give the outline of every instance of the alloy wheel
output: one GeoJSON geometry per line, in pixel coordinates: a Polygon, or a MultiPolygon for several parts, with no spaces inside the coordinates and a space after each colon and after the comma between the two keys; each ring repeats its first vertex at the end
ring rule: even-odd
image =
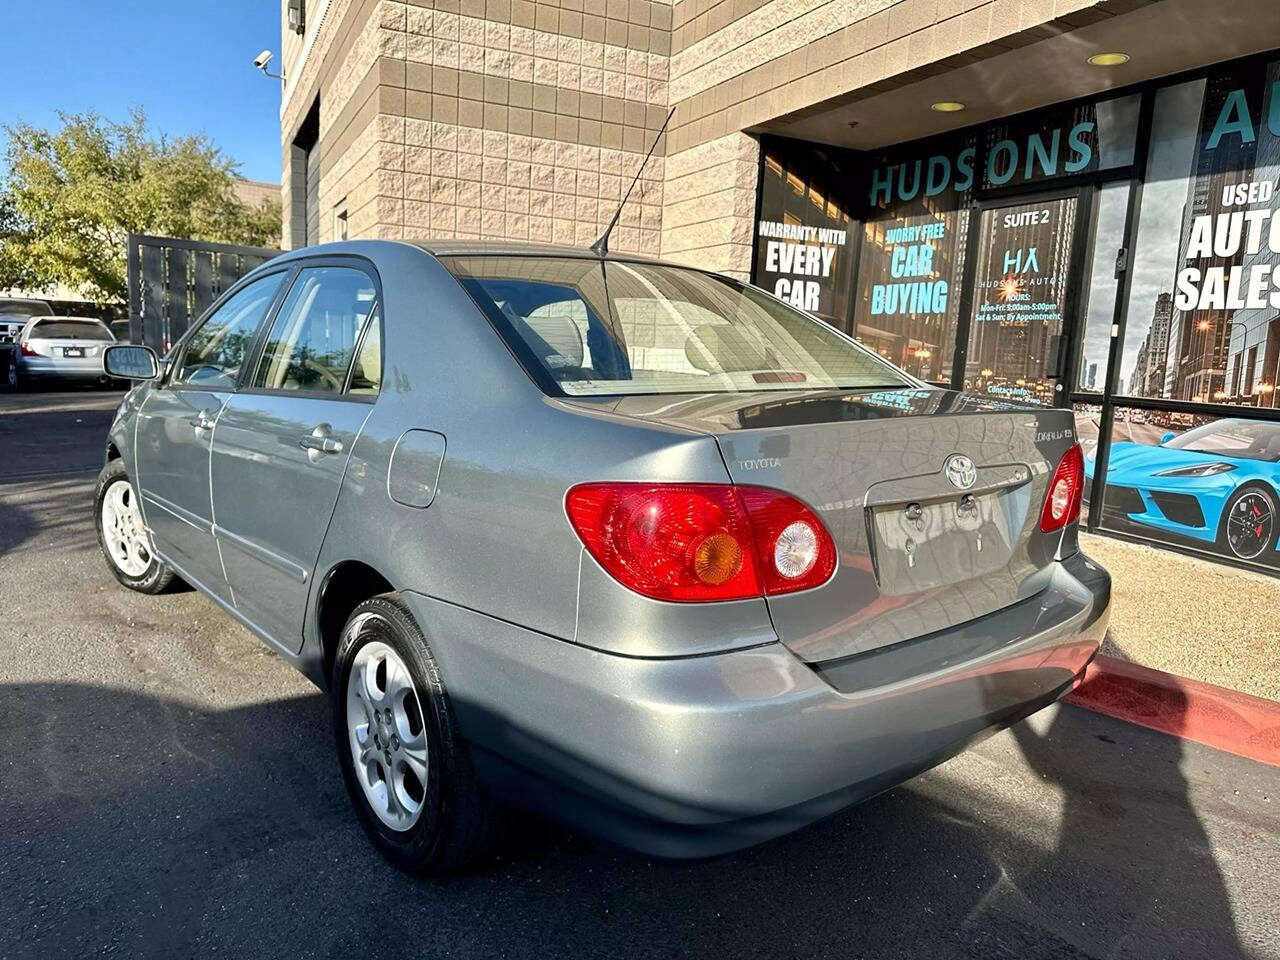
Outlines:
{"type": "Polygon", "coordinates": [[[391,647],[379,641],[370,641],[357,651],[348,676],[346,696],[346,718],[356,777],[372,810],[385,825],[396,831],[407,831],[417,822],[422,810],[428,777],[428,749],[420,694],[405,663],[391,647]]]}
{"type": "Polygon", "coordinates": [[[1226,539],[1233,554],[1241,559],[1255,559],[1266,549],[1272,538],[1275,511],[1273,503],[1265,494],[1255,490],[1244,493],[1232,507],[1226,523],[1226,539]]]}
{"type": "Polygon", "coordinates": [[[106,553],[116,567],[128,577],[135,578],[143,576],[151,564],[153,557],[149,540],[131,484],[126,479],[118,479],[107,488],[102,500],[101,511],[101,527],[106,553]]]}

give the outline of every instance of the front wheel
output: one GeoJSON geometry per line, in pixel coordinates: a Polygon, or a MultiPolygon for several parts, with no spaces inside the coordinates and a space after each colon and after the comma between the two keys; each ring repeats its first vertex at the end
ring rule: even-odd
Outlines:
{"type": "Polygon", "coordinates": [[[398,593],[374,597],[357,606],[344,627],[335,659],[331,695],[336,746],[346,786],[361,823],[374,845],[397,867],[410,873],[442,873],[466,864],[487,846],[491,833],[491,807],[478,786],[465,741],[460,734],[439,672],[422,631],[398,593]]]}
{"type": "Polygon", "coordinates": [[[22,381],[16,360],[11,356],[5,361],[6,375],[6,386],[11,391],[16,391],[20,389],[22,385],[22,381]]]}
{"type": "Polygon", "coordinates": [[[1274,494],[1268,487],[1258,484],[1252,484],[1241,488],[1233,494],[1223,512],[1219,533],[1219,545],[1236,558],[1244,560],[1257,560],[1275,539],[1276,503],[1274,494]]]}
{"type": "Polygon", "coordinates": [[[137,500],[137,494],[120,459],[109,461],[99,475],[95,499],[95,518],[99,543],[113,574],[121,584],[140,593],[155,594],[163,592],[174,580],[174,571],[155,554],[150,535],[145,526],[137,500]]]}

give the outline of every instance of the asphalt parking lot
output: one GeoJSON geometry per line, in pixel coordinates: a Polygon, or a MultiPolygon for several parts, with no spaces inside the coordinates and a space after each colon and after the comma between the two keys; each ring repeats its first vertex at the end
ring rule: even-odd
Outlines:
{"type": "Polygon", "coordinates": [[[804,831],[747,852],[704,862],[670,863],[624,854],[558,827],[516,817],[498,853],[466,875],[431,882],[399,875],[376,856],[347,808],[322,695],[203,597],[188,591],[153,598],[129,593],[113,580],[98,553],[90,509],[93,478],[117,393],[0,394],[0,957],[158,956],[686,957],[1108,957],[1280,957],[1280,771],[1071,707],[1053,708],[893,791],[804,831]]]}

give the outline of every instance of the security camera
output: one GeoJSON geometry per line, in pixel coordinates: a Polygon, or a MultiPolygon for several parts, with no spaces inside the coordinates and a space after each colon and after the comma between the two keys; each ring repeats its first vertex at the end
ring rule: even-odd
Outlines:
{"type": "Polygon", "coordinates": [[[266,72],[268,66],[273,56],[272,51],[264,49],[261,53],[254,58],[253,62],[253,66],[261,71],[266,72]]]}

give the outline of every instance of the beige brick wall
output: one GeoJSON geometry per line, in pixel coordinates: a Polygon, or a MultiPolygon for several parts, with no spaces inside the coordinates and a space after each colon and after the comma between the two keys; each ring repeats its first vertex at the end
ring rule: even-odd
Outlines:
{"type": "Polygon", "coordinates": [[[675,0],[321,0],[315,34],[285,47],[289,78],[281,120],[285,150],[318,91],[321,105],[321,240],[331,237],[334,206],[345,202],[351,236],[456,236],[585,244],[605,225],[671,104],[677,112],[614,236],[614,248],[662,255],[745,275],[749,272],[759,146],[744,130],[768,129],[771,122],[896,86],[946,66],[972,62],[1141,6],[1151,0],[675,0]]]}
{"type": "MultiPolygon", "coordinates": [[[[321,178],[319,194],[321,241],[332,237],[332,210],[345,201],[350,236],[412,237],[453,236],[584,244],[593,241],[613,213],[666,114],[671,7],[660,0],[614,0],[588,5],[597,12],[529,0],[407,2],[332,0],[324,28],[333,35],[316,37],[283,110],[284,153],[316,90],[320,96],[321,178]]],[[[663,164],[660,150],[633,194],[612,240],[615,249],[660,253],[663,164]]]]}
{"type": "Polygon", "coordinates": [[[749,279],[758,175],[759,147],[756,139],[741,133],[733,133],[667,157],[662,226],[662,254],[666,257],[727,273],[743,279],[749,279]]]}

